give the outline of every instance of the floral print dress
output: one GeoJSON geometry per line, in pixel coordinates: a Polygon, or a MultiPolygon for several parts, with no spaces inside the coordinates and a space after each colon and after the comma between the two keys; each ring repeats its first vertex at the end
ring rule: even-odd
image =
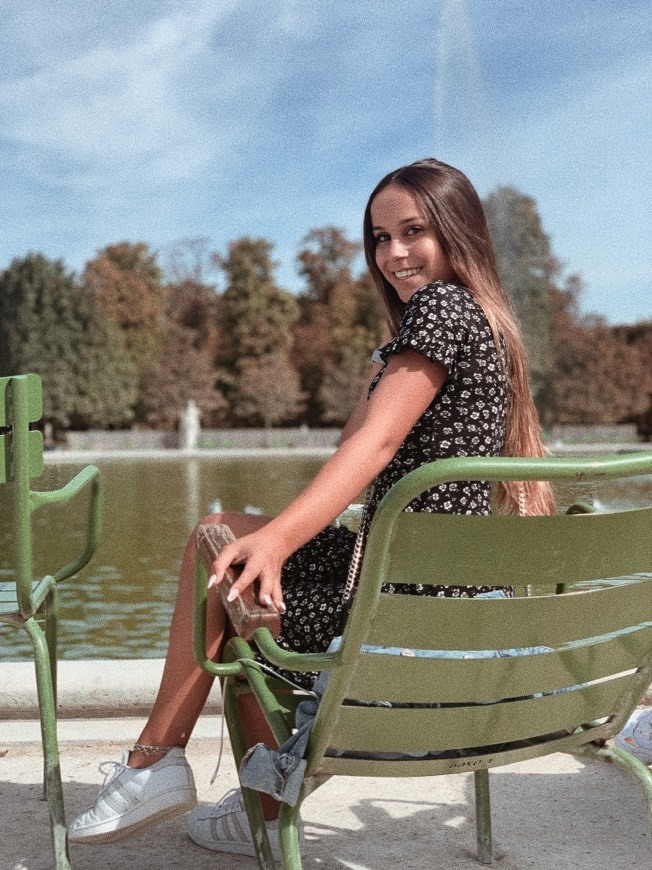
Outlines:
{"type": "MultiPolygon", "coordinates": [[[[505,435],[506,399],[506,379],[485,314],[465,287],[436,281],[418,290],[408,302],[396,338],[375,352],[374,359],[386,365],[392,355],[409,348],[444,366],[449,373],[440,391],[406,437],[396,454],[375,480],[367,511],[367,521],[388,489],[411,470],[438,459],[463,456],[499,456],[505,435]]],[[[286,607],[279,644],[295,652],[325,651],[333,637],[340,633],[344,590],[356,535],[346,528],[329,526],[289,557],[283,569],[282,584],[286,607]]],[[[447,483],[424,492],[405,509],[413,511],[464,514],[490,514],[491,484],[481,481],[447,483]]],[[[510,594],[510,587],[425,585],[407,586],[387,584],[385,590],[448,597],[469,597],[498,588],[510,594]]],[[[294,681],[307,686],[313,682],[310,674],[292,674],[294,681]]],[[[383,375],[384,365],[370,386],[370,396],[383,375]]]]}

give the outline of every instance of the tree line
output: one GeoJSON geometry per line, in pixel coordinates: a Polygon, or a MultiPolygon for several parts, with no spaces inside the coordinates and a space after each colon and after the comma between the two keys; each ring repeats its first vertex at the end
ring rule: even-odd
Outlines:
{"type": "MultiPolygon", "coordinates": [[[[122,242],[104,247],[77,276],[62,262],[35,252],[14,260],[0,275],[0,375],[37,371],[44,381],[44,419],[58,429],[146,427],[173,429],[190,399],[200,407],[203,426],[342,425],[353,407],[364,382],[373,350],[387,339],[383,311],[367,271],[360,266],[361,243],[333,225],[311,230],[301,243],[296,262],[304,287],[295,295],[277,285],[272,243],[263,238],[240,237],[230,243],[226,251],[210,253],[205,239],[191,239],[174,246],[165,271],[146,242],[122,242]],[[216,271],[218,282],[208,279],[216,271]]],[[[564,275],[543,229],[535,201],[512,187],[498,187],[485,201],[501,278],[521,322],[530,359],[532,387],[543,423],[606,423],[643,421],[650,408],[652,345],[652,321],[626,327],[609,327],[601,318],[580,314],[581,280],[575,275],[564,275]]]]}

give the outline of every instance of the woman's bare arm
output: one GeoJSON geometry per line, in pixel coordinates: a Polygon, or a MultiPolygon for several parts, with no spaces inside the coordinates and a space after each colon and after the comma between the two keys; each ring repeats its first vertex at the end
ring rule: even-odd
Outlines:
{"type": "Polygon", "coordinates": [[[373,363],[370,374],[363,387],[356,405],[347,422],[342,430],[340,438],[340,445],[343,443],[360,428],[364,421],[366,415],[368,402],[368,393],[371,383],[383,366],[378,363],[373,363]]]}
{"type": "Polygon", "coordinates": [[[260,582],[260,600],[266,604],[269,600],[282,609],[281,570],[287,557],[333,520],[377,475],[390,461],[411,429],[437,395],[447,376],[446,368],[411,350],[405,350],[391,358],[381,379],[366,405],[364,416],[357,423],[307,488],[278,515],[260,530],[238,540],[224,549],[215,563],[211,585],[220,582],[227,567],[232,564],[244,564],[240,577],[231,590],[232,599],[257,578],[260,582]]]}

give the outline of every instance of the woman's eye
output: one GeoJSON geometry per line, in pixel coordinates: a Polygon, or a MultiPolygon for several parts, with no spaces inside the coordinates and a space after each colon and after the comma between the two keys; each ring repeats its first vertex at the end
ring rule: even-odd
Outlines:
{"type": "Polygon", "coordinates": [[[375,240],[376,244],[386,241],[389,239],[389,235],[385,233],[381,233],[375,236],[375,240]]]}
{"type": "Polygon", "coordinates": [[[423,231],[423,227],[419,226],[420,225],[416,225],[411,227],[410,227],[407,232],[408,235],[412,235],[423,231]]]}

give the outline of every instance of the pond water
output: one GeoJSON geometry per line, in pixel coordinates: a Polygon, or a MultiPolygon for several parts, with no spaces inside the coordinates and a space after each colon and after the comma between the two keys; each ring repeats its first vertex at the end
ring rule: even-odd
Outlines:
{"type": "MultiPolygon", "coordinates": [[[[100,467],[106,493],[102,543],[90,564],[76,577],[60,586],[60,657],[73,659],[163,657],[167,647],[167,634],[183,547],[196,521],[219,501],[224,510],[260,509],[265,513],[277,513],[304,487],[324,461],[299,458],[252,459],[168,458],[161,460],[91,460],[100,467]]],[[[35,513],[36,573],[40,575],[54,564],[61,565],[82,548],[86,508],[81,497],[78,504],[41,509],[35,513]]],[[[31,645],[24,632],[0,625],[0,659],[28,659],[31,645]]],[[[78,464],[47,465],[43,476],[33,483],[35,489],[51,489],[64,485],[86,462],[78,464]]],[[[11,575],[11,548],[7,504],[0,502],[0,581],[11,575]]]]}
{"type": "MultiPolygon", "coordinates": [[[[165,656],[169,622],[176,590],[176,579],[185,540],[197,520],[219,502],[224,510],[258,509],[267,514],[275,514],[307,484],[325,460],[301,457],[217,458],[167,458],[161,461],[131,458],[90,460],[100,467],[105,487],[105,516],[101,546],[90,564],[77,577],[61,584],[60,657],[65,659],[156,658],[165,656]]],[[[79,504],[43,509],[35,514],[36,572],[41,575],[52,564],[61,565],[82,547],[86,509],[82,499],[79,504]]],[[[649,503],[652,499],[652,479],[634,477],[622,484],[578,485],[557,494],[562,507],[580,499],[618,508],[649,503]]],[[[0,660],[19,660],[31,657],[31,648],[25,633],[0,625],[0,660]]],[[[0,500],[0,581],[11,577],[11,544],[7,501],[0,500]]],[[[34,488],[51,489],[64,485],[86,462],[48,466],[34,488]]]]}

